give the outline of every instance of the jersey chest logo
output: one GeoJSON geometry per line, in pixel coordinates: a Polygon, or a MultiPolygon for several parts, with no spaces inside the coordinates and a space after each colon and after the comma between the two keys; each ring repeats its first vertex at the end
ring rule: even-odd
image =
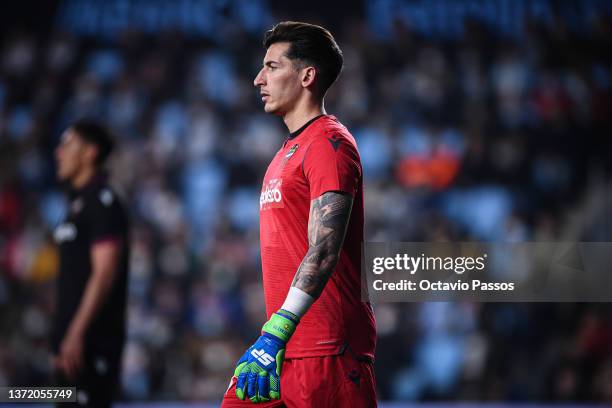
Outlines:
{"type": "Polygon", "coordinates": [[[77,234],[77,230],[75,225],[71,223],[64,223],[57,227],[54,233],[54,238],[57,244],[60,244],[68,241],[72,241],[76,238],[77,234]]]}
{"type": "Polygon", "coordinates": [[[264,185],[260,197],[260,211],[262,211],[273,208],[280,208],[284,207],[282,199],[282,179],[271,179],[266,183],[264,185]]]}

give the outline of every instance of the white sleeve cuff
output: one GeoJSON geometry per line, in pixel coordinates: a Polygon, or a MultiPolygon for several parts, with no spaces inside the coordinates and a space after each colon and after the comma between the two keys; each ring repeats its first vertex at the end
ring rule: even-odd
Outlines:
{"type": "Polygon", "coordinates": [[[315,299],[307,293],[300,289],[292,286],[290,289],[285,301],[281,308],[301,318],[315,301],[315,299]]]}

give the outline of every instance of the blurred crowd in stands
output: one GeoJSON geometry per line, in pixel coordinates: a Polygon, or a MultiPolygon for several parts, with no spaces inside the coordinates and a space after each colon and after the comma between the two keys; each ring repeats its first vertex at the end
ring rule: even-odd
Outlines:
{"type": "MultiPolygon", "coordinates": [[[[220,400],[237,360],[265,322],[258,240],[260,184],[267,164],[288,134],[280,118],[265,116],[252,83],[263,56],[262,38],[235,24],[219,42],[193,39],[173,31],[152,35],[129,30],[113,42],[59,32],[41,39],[28,30],[3,33],[0,55],[0,385],[43,385],[50,383],[49,338],[58,257],[51,234],[66,210],[62,187],[55,182],[53,152],[63,129],[78,117],[100,119],[114,130],[119,147],[109,166],[110,176],[128,204],[132,220],[127,344],[123,359],[122,395],[125,400],[220,400]]],[[[408,24],[396,23],[392,38],[380,40],[362,18],[330,26],[345,54],[345,71],[326,99],[326,108],[348,126],[358,142],[364,167],[366,199],[366,241],[609,241],[612,234],[612,146],[612,26],[609,18],[595,15],[589,28],[577,35],[560,18],[548,25],[528,22],[518,39],[501,38],[484,25],[466,20],[465,36],[448,42],[419,36],[408,24]]],[[[532,401],[592,401],[612,403],[612,308],[606,303],[513,304],[435,303],[376,303],[379,339],[376,365],[380,399],[403,401],[465,400],[532,401]]]]}

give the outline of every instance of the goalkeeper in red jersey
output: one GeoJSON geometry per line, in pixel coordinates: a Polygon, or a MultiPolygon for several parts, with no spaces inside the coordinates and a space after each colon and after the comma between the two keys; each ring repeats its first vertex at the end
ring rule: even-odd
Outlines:
{"type": "Polygon", "coordinates": [[[264,177],[260,199],[260,238],[265,300],[268,319],[262,329],[262,334],[238,361],[232,380],[222,403],[223,407],[245,406],[255,403],[268,407],[376,407],[376,396],[373,362],[376,337],[374,316],[370,304],[361,300],[360,276],[362,257],[364,213],[362,168],[356,142],[347,129],[333,116],[326,114],[323,97],[342,71],[343,54],[330,32],[320,26],[297,22],[281,22],[265,34],[264,44],[266,51],[262,68],[253,83],[259,88],[265,112],[281,116],[290,133],[271,162],[264,177]]]}

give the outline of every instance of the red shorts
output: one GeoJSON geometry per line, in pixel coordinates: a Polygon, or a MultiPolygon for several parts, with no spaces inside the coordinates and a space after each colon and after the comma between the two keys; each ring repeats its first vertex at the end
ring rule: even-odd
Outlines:
{"type": "Polygon", "coordinates": [[[327,407],[340,408],[370,408],[377,407],[374,371],[371,362],[359,361],[349,354],[331,356],[285,359],[281,376],[281,399],[265,403],[254,404],[247,399],[243,401],[238,399],[235,393],[236,380],[234,376],[222,402],[221,408],[244,407],[258,408],[263,407],[284,407],[293,408],[312,407],[323,408],[327,407]]]}

